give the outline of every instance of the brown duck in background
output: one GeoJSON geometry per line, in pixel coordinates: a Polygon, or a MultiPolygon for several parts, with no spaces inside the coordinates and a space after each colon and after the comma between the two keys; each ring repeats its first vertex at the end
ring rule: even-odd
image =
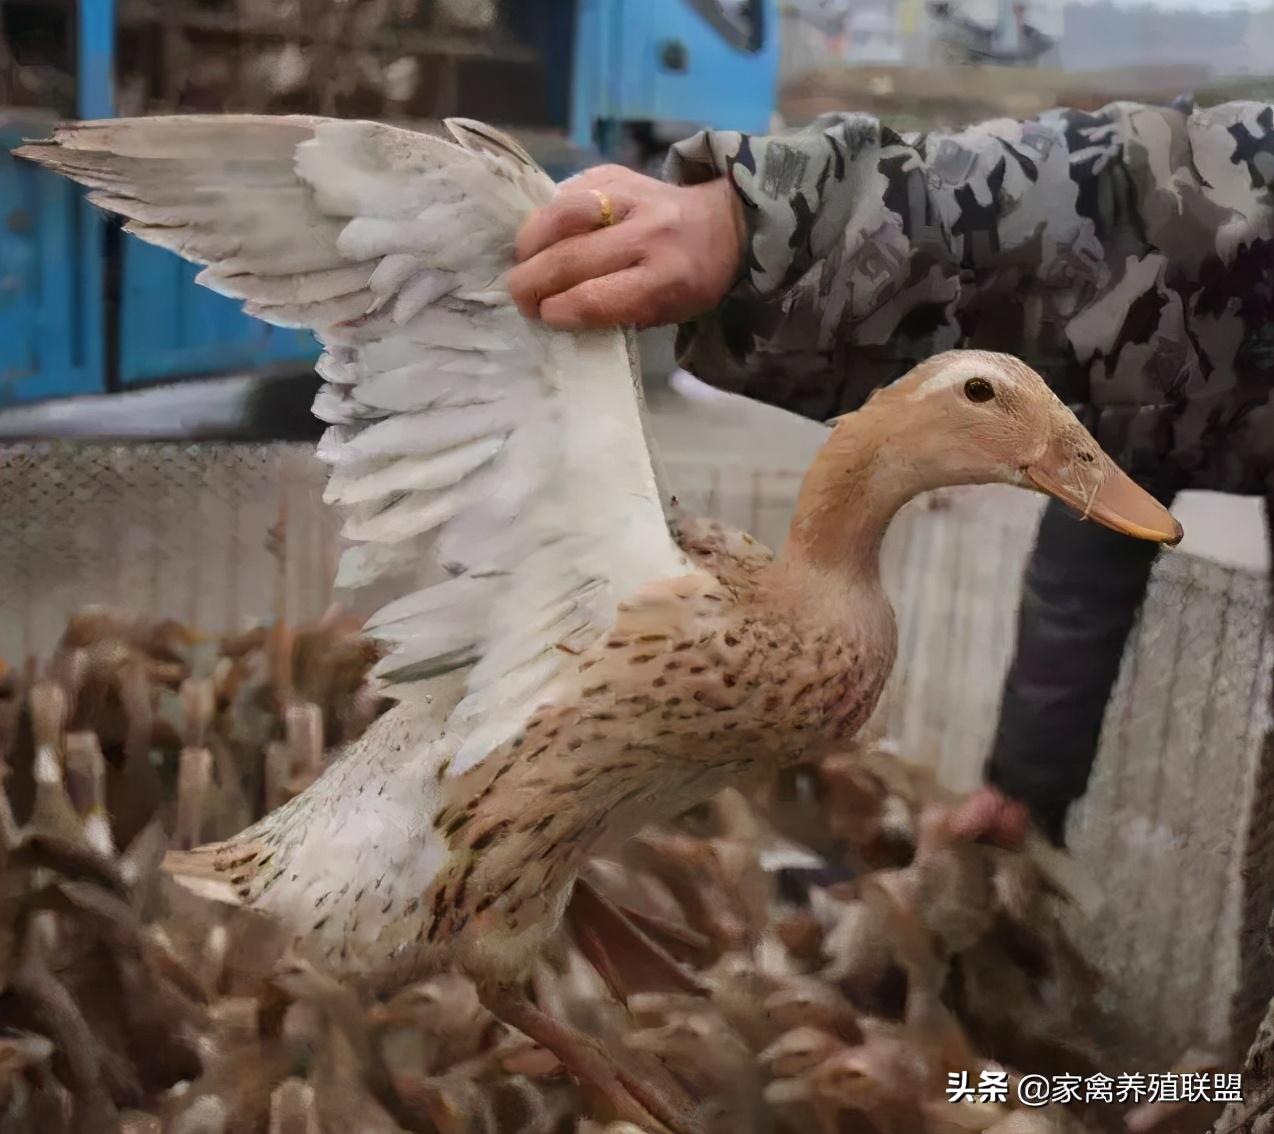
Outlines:
{"type": "MultiPolygon", "coordinates": [[[[1028,855],[961,842],[936,875],[1015,876],[1012,885],[955,886],[992,915],[945,917],[946,903],[929,904],[927,882],[898,888],[889,871],[928,873],[933,849],[898,842],[890,868],[863,873],[858,866],[880,820],[913,839],[931,836],[943,798],[929,777],[884,745],[858,744],[805,770],[839,773],[851,758],[878,822],[860,807],[858,829],[833,855],[813,852],[841,822],[836,795],[814,801],[800,836],[779,837],[761,793],[727,792],[641,835],[644,843],[664,839],[667,853],[646,856],[632,839],[618,861],[594,860],[592,878],[640,908],[662,932],[674,923],[701,993],[640,992],[621,1007],[569,937],[558,936],[531,972],[536,1003],[630,1059],[644,1052],[666,1062],[696,1101],[696,1117],[709,1134],[818,1129],[868,1131],[905,1121],[908,1134],[966,1134],[1001,1124],[1002,1107],[944,1102],[945,1071],[980,1068],[980,1057],[999,1058],[1016,1073],[1085,1070],[1073,1060],[1093,1043],[1094,1003],[1069,977],[1057,919],[1062,907],[1028,855]],[[862,979],[862,952],[841,930],[846,912],[875,892],[904,901],[886,908],[883,996],[862,979]],[[794,951],[783,928],[795,917],[811,921],[794,951]],[[921,1071],[924,1099],[898,1098],[909,1076],[921,1071]],[[956,1020],[934,1013],[934,985],[945,980],[942,996],[956,1020]],[[690,863],[710,864],[696,893],[690,863]],[[1006,1034],[987,1033],[986,1019],[1003,1020],[1006,1034]],[[1070,995],[1050,1008],[1047,985],[1070,995]],[[714,926],[741,925],[740,934],[713,935],[714,926]],[[969,981],[974,958],[987,980],[969,981]]],[[[470,979],[444,972],[381,997],[293,957],[272,918],[210,902],[157,873],[165,841],[156,821],[119,854],[103,824],[104,765],[93,727],[61,736],[39,683],[21,695],[42,725],[41,807],[18,825],[7,808],[0,775],[0,940],[0,1019],[28,1030],[0,1038],[0,1130],[97,1131],[320,1129],[453,1134],[552,1134],[576,1117],[614,1112],[596,1092],[571,1085],[554,1055],[490,1017],[470,979]]],[[[251,697],[218,714],[202,738],[257,734],[257,749],[243,758],[264,768],[272,741],[286,732],[286,711],[278,710],[268,731],[248,712],[251,697]]],[[[155,748],[166,792],[207,830],[225,830],[228,795],[205,791],[199,803],[183,797],[173,752],[155,748]]],[[[1004,1134],[1115,1129],[1119,1108],[1107,1108],[1094,1128],[1055,1114],[1008,1114],[1004,1134]]],[[[217,650],[187,652],[193,683],[224,666],[217,650]]],[[[182,705],[161,685],[156,720],[180,716],[182,705]]],[[[344,717],[340,703],[322,705],[322,716],[344,717]]],[[[4,761],[35,758],[5,750],[4,761]]],[[[223,647],[243,658],[241,641],[223,647]]]]}
{"type": "MultiPolygon", "coordinates": [[[[871,715],[894,660],[896,626],[879,578],[879,548],[890,518],[915,494],[946,485],[1003,482],[1039,488],[1130,536],[1174,543],[1182,532],[1171,516],[1115,467],[1034,372],[1009,356],[956,351],[933,358],[837,423],[805,479],[786,546],[773,560],[741,533],[706,541],[671,532],[643,427],[635,361],[621,332],[555,333],[519,317],[503,284],[519,223],[554,187],[515,142],[477,123],[450,121],[452,141],[364,122],[229,117],[120,120],[69,126],[23,154],[92,187],[94,202],[131,218],[130,231],[209,266],[199,278],[270,322],[311,327],[328,348],[318,368],[328,382],[314,409],[333,425],[318,454],[334,466],[328,497],[349,512],[341,583],[371,586],[387,603],[367,624],[390,650],[378,670],[395,705],[310,788],[232,840],[171,861],[190,883],[278,915],[302,950],[336,970],[392,985],[449,964],[473,974],[487,1005],[605,1093],[620,1118],[692,1128],[686,1102],[658,1066],[636,1066],[534,1007],[523,988],[529,968],[565,913],[586,857],[731,785],[845,744],[871,715]]],[[[613,909],[589,951],[604,973],[662,953],[613,909]]]]}

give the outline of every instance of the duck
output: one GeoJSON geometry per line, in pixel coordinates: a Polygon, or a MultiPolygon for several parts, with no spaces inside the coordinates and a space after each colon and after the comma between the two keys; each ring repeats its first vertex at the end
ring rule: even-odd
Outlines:
{"type": "Polygon", "coordinates": [[[741,531],[681,518],[648,437],[633,333],[623,329],[561,333],[520,315],[505,286],[519,226],[556,192],[552,181],[516,141],[483,123],[451,118],[442,134],[326,118],[224,115],[119,119],[68,124],[18,154],[88,187],[91,202],[126,219],[126,230],[204,266],[197,279],[270,324],[311,329],[323,345],[314,413],[328,425],[316,455],[331,468],[325,499],[345,516],[337,587],[359,594],[383,654],[374,675],[391,706],[305,790],[229,841],[170,853],[166,868],[185,887],[273,915],[303,956],[341,976],[391,990],[449,968],[470,974],[492,1014],[545,1047],[608,1103],[613,1118],[647,1128],[695,1131],[694,1104],[664,1067],[606,1047],[537,1006],[527,984],[537,959],[580,903],[599,930],[578,937],[601,974],[676,960],[579,876],[586,860],[720,792],[846,746],[872,714],[894,662],[897,628],[880,575],[880,546],[891,520],[912,497],[945,486],[1005,483],[1043,492],[1129,537],[1174,545],[1183,531],[1171,514],[1117,467],[1035,371],[1009,355],[957,349],[931,357],[835,422],[804,477],[785,544],[774,554],[741,531]]]}

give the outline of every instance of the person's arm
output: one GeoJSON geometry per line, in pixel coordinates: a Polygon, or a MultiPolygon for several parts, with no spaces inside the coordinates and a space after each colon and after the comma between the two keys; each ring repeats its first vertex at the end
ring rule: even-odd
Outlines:
{"type": "Polygon", "coordinates": [[[803,129],[769,137],[705,131],[672,147],[664,174],[673,184],[694,185],[723,178],[732,184],[743,206],[745,258],[734,286],[712,310],[682,322],[676,352],[682,365],[709,383],[822,420],[860,404],[873,388],[905,371],[917,355],[911,350],[900,364],[885,349],[881,360],[870,349],[886,342],[889,335],[874,330],[886,292],[912,277],[911,263],[918,253],[923,261],[921,295],[902,293],[898,307],[937,302],[936,321],[950,322],[944,307],[954,299],[949,241],[936,225],[909,232],[903,216],[912,202],[929,199],[922,148],[914,141],[910,143],[868,115],[830,115],[803,129]],[[835,362],[854,354],[853,391],[845,389],[846,367],[835,362]]]}
{"type": "Polygon", "coordinates": [[[563,327],[679,321],[682,363],[707,381],[821,419],[854,408],[874,389],[929,354],[958,344],[1016,352],[1045,374],[1066,401],[1100,409],[1099,440],[1132,471],[1143,451],[1172,431],[1183,382],[1207,384],[1207,372],[1230,365],[1236,336],[1216,325],[1228,307],[1252,305],[1226,288],[1240,274],[1248,276],[1271,232],[1270,181],[1274,163],[1274,108],[1237,103],[1187,116],[1174,109],[1120,104],[1097,113],[1057,111],[1036,121],[995,120],[952,133],[903,138],[866,115],[837,115],[790,134],[762,138],[722,132],[700,134],[673,147],[667,185],[614,166],[591,171],[563,186],[557,200],[529,219],[509,286],[524,311],[563,327]],[[606,198],[618,223],[599,232],[606,198]],[[1179,280],[1191,297],[1186,311],[1179,280]]]}
{"type": "MultiPolygon", "coordinates": [[[[1122,108],[1098,115],[1058,112],[1038,121],[995,120],[955,132],[903,137],[866,115],[830,116],[803,130],[766,139],[705,132],[676,146],[667,173],[678,184],[725,176],[744,200],[748,250],[746,271],[716,309],[683,325],[678,346],[683,365],[709,382],[821,419],[854,409],[876,388],[928,355],[962,344],[1021,354],[1054,383],[1066,401],[1082,401],[1066,321],[1109,281],[1108,259],[1144,249],[1145,234],[1133,203],[1142,190],[1135,175],[1150,163],[1142,152],[1129,161],[1129,109],[1122,108]]],[[[1146,109],[1156,148],[1171,149],[1184,133],[1184,119],[1173,111],[1146,109]]]]}
{"type": "MultiPolygon", "coordinates": [[[[853,409],[876,387],[928,355],[960,344],[1020,354],[1047,378],[1064,400],[1083,409],[1105,448],[1131,471],[1158,469],[1166,439],[1215,438],[1206,420],[1218,386],[1208,375],[1235,368],[1261,381],[1259,301],[1269,281],[1269,242],[1274,233],[1274,107],[1235,103],[1187,114],[1173,108],[1119,104],[1092,113],[1058,110],[1033,121],[992,120],[957,132],[903,137],[861,114],[830,117],[791,135],[763,138],[705,132],[677,145],[669,158],[668,176],[683,185],[724,177],[734,185],[744,208],[747,261],[738,283],[712,311],[685,321],[678,343],[682,364],[707,381],[820,419],[853,409]]],[[[1223,457],[1184,448],[1170,455],[1192,469],[1223,457]]],[[[1232,474],[1213,468],[1200,477],[1229,488],[1232,474]]]]}
{"type": "Polygon", "coordinates": [[[906,164],[917,165],[922,161],[916,149],[870,115],[826,115],[806,128],[772,136],[752,136],[731,132],[702,132],[671,147],[665,167],[665,178],[675,185],[697,185],[724,178],[732,184],[743,206],[747,253],[742,280],[756,295],[773,295],[791,286],[816,262],[826,258],[843,240],[847,230],[881,211],[889,184],[879,168],[883,150],[906,150],[906,164]]]}
{"type": "MultiPolygon", "coordinates": [[[[836,115],[786,134],[762,137],[726,132],[703,132],[674,146],[666,166],[668,186],[616,166],[593,169],[565,184],[554,203],[532,216],[518,242],[520,265],[510,276],[510,288],[523,310],[561,328],[623,323],[680,322],[679,353],[684,365],[707,381],[820,419],[854,408],[875,388],[927,355],[955,345],[967,333],[956,311],[968,305],[968,277],[1012,256],[1015,272],[1033,288],[1047,272],[1049,288],[1064,284],[1065,267],[1042,259],[1045,246],[1068,242],[1067,259],[1089,274],[1101,252],[1076,204],[1082,191],[1073,179],[1067,145],[1089,128],[1061,119],[1049,125],[996,121],[951,134],[904,138],[868,115],[836,115]],[[618,223],[602,228],[607,213],[618,223]]],[[[1009,351],[1025,345],[1021,325],[993,327],[990,345],[1009,351]]],[[[1104,120],[1099,126],[1107,145],[1123,129],[1104,120]]]]}

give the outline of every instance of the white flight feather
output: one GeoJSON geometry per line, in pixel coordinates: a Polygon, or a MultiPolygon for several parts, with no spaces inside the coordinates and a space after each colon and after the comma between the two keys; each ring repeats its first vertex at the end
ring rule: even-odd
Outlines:
{"type": "Polygon", "coordinates": [[[456,750],[451,774],[461,772],[520,729],[572,657],[612,628],[617,603],[650,581],[690,570],[668,533],[626,340],[619,331],[564,335],[521,319],[504,286],[522,219],[553,194],[552,183],[512,141],[477,123],[448,122],[452,140],[368,123],[305,118],[230,117],[118,120],[60,128],[53,145],[31,148],[28,155],[94,188],[96,203],[128,216],[130,232],[207,265],[198,278],[269,322],[311,328],[327,348],[317,367],[326,384],[315,410],[330,423],[316,454],[334,468],[326,498],[348,511],[346,534],[362,542],[343,556],[338,583],[392,589],[368,629],[384,636],[391,651],[379,668],[400,700],[429,699],[437,682],[413,683],[413,677],[463,665],[453,697],[440,699],[427,717],[456,750]]]}
{"type": "Polygon", "coordinates": [[[350,476],[339,468],[331,474],[323,499],[328,503],[352,505],[380,498],[392,493],[407,491],[427,491],[450,486],[488,462],[499,452],[504,442],[503,437],[487,437],[461,444],[431,456],[402,458],[378,470],[350,476]]]}

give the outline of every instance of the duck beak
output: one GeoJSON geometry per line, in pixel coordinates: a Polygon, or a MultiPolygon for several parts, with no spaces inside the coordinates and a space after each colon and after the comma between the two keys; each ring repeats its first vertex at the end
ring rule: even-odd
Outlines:
{"type": "Polygon", "coordinates": [[[1068,505],[1086,519],[1091,518],[1111,529],[1134,538],[1175,546],[1183,537],[1183,528],[1167,509],[1131,479],[1104,453],[1093,444],[1083,451],[1095,450],[1092,460],[1083,461],[1072,451],[1064,462],[1053,459],[1058,447],[1054,446],[1041,460],[1025,469],[1025,475],[1035,487],[1068,505]]]}

